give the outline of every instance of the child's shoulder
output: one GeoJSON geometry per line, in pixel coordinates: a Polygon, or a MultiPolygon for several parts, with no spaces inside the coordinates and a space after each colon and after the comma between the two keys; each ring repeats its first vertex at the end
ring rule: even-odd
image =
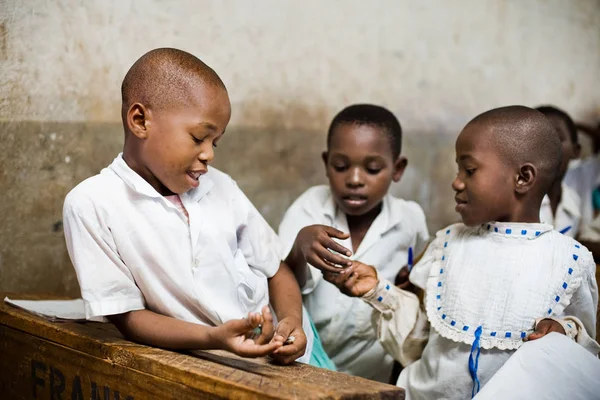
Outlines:
{"type": "Polygon", "coordinates": [[[565,251],[569,254],[569,259],[571,256],[586,273],[588,275],[595,277],[596,269],[596,264],[594,260],[593,255],[586,247],[573,238],[563,234],[553,229],[550,233],[554,236],[555,242],[560,243],[565,251]]]}
{"type": "Polygon", "coordinates": [[[83,209],[94,208],[102,204],[112,202],[118,194],[119,191],[124,184],[120,178],[107,168],[105,168],[97,175],[87,178],[72,189],[65,198],[64,208],[83,209]]]}
{"type": "Polygon", "coordinates": [[[333,201],[330,187],[327,185],[317,185],[311,187],[304,192],[295,200],[290,208],[305,208],[311,210],[322,209],[326,206],[329,201],[333,201]]]}
{"type": "MultiPolygon", "coordinates": [[[[209,167],[208,171],[204,177],[208,178],[213,186],[213,188],[217,188],[219,190],[230,190],[233,188],[238,188],[237,182],[228,174],[218,169],[213,167],[209,167]]],[[[202,187],[202,177],[201,179],[200,190],[202,187]]]]}
{"type": "Polygon", "coordinates": [[[403,213],[409,213],[407,214],[417,215],[425,217],[424,211],[420,204],[412,200],[408,200],[393,196],[389,193],[386,197],[389,203],[390,207],[393,211],[399,211],[403,213]]]}
{"type": "Polygon", "coordinates": [[[477,229],[468,227],[462,222],[458,222],[447,226],[444,228],[437,231],[435,235],[433,246],[437,243],[443,242],[447,242],[450,238],[454,238],[459,237],[477,229]]]}
{"type": "Polygon", "coordinates": [[[426,217],[422,207],[417,202],[400,198],[387,194],[384,200],[388,205],[389,211],[387,215],[393,221],[399,222],[401,227],[403,226],[411,230],[416,229],[418,230],[427,231],[426,217]]]}

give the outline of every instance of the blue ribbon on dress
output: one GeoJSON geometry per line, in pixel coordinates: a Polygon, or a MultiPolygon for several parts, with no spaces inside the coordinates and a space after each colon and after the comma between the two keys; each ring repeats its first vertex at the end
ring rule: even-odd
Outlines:
{"type": "Polygon", "coordinates": [[[478,363],[480,352],[480,339],[482,331],[482,326],[479,326],[476,330],[474,334],[475,338],[472,345],[470,354],[469,359],[469,371],[473,381],[472,394],[472,398],[479,392],[480,388],[480,382],[477,374],[478,370],[478,363]]]}

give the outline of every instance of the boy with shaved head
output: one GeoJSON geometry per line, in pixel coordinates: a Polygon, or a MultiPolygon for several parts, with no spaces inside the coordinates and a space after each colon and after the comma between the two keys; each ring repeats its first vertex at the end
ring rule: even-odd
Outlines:
{"type": "Polygon", "coordinates": [[[597,356],[600,347],[594,340],[598,298],[594,262],[590,252],[573,239],[561,234],[539,220],[542,199],[555,179],[561,163],[561,143],[552,124],[538,111],[522,106],[509,106],[485,112],[467,124],[456,140],[456,158],[458,173],[452,185],[455,192],[456,210],[464,221],[439,231],[420,261],[412,270],[409,278],[412,283],[425,291],[423,310],[414,294],[395,287],[392,283],[381,277],[373,267],[355,261],[343,274],[326,273],[324,277],[347,295],[360,297],[374,308],[374,320],[382,346],[403,364],[410,364],[400,375],[398,385],[407,388],[407,399],[467,398],[476,394],[524,341],[537,339],[551,332],[563,333],[597,356]]]}
{"type": "Polygon", "coordinates": [[[230,177],[208,166],[215,156],[214,149],[225,132],[231,111],[227,90],[216,72],[191,54],[175,49],[163,48],[148,52],[131,67],[122,84],[122,117],[125,134],[124,152],[99,174],[84,181],[69,193],[64,203],[64,225],[68,250],[77,273],[88,319],[109,319],[128,338],[145,344],[174,349],[223,349],[248,357],[271,355],[279,362],[287,364],[310,352],[311,341],[304,334],[300,291],[293,274],[281,258],[281,247],[277,236],[230,177]],[[274,309],[276,319],[272,316],[269,305],[274,309]]]}

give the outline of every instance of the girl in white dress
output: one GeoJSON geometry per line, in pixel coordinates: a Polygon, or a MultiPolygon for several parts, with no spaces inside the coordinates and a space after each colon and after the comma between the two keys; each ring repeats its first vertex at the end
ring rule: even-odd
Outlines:
{"type": "Polygon", "coordinates": [[[456,142],[457,176],[452,185],[455,192],[456,208],[463,220],[440,231],[410,275],[410,282],[425,291],[423,305],[415,294],[398,288],[385,279],[378,279],[375,268],[356,262],[339,274],[328,273],[325,278],[339,287],[347,295],[360,297],[374,308],[374,321],[382,346],[406,367],[399,376],[398,385],[407,389],[407,399],[461,399],[473,397],[524,341],[537,339],[552,331],[567,335],[597,356],[600,346],[594,341],[598,296],[594,262],[590,252],[573,239],[552,230],[552,226],[539,223],[539,210],[542,199],[554,178],[561,160],[561,146],[555,130],[548,120],[538,111],[523,106],[511,106],[492,110],[478,116],[463,129],[456,142]]]}

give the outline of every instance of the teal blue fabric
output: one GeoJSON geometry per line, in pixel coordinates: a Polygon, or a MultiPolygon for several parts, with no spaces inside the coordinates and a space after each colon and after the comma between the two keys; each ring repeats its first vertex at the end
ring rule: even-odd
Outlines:
{"type": "Polygon", "coordinates": [[[600,210],[600,188],[597,188],[593,191],[592,196],[594,210],[600,210]]]}
{"type": "Polygon", "coordinates": [[[309,317],[310,326],[314,335],[314,341],[311,355],[309,365],[334,371],[337,371],[336,367],[325,351],[322,345],[321,340],[311,318],[309,317]]]}

